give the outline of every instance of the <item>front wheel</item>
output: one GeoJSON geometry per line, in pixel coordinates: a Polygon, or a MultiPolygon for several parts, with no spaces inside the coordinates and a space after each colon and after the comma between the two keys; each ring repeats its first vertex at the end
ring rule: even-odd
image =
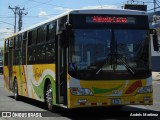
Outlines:
{"type": "Polygon", "coordinates": [[[45,95],[46,93],[46,100],[47,106],[49,111],[53,111],[53,101],[52,88],[51,83],[48,83],[47,85],[45,95]]]}
{"type": "Polygon", "coordinates": [[[15,100],[18,100],[19,99],[18,90],[18,85],[16,80],[14,83],[14,96],[15,100]]]}
{"type": "Polygon", "coordinates": [[[111,110],[116,111],[121,111],[121,110],[123,106],[124,105],[119,105],[115,106],[110,106],[111,110]]]}

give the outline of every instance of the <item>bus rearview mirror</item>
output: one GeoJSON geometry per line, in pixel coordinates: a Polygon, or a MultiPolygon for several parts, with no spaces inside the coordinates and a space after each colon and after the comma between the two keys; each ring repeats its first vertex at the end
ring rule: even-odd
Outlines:
{"type": "Polygon", "coordinates": [[[154,51],[159,51],[158,38],[158,36],[154,34],[153,35],[153,43],[154,51]]]}

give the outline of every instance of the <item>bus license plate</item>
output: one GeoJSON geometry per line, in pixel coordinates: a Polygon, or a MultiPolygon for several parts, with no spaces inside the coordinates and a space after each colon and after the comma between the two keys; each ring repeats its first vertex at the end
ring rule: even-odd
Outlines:
{"type": "Polygon", "coordinates": [[[112,99],[112,104],[117,105],[121,104],[121,100],[119,99],[112,99]]]}

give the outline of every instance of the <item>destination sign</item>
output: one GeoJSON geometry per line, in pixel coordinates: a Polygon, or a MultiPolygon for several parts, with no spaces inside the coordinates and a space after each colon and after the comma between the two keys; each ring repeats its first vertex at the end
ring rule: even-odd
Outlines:
{"type": "Polygon", "coordinates": [[[113,23],[117,24],[115,23],[120,24],[135,24],[135,18],[133,17],[121,17],[117,16],[119,17],[115,16],[94,16],[92,17],[86,17],[86,22],[89,23],[106,23],[115,24],[113,23]]]}

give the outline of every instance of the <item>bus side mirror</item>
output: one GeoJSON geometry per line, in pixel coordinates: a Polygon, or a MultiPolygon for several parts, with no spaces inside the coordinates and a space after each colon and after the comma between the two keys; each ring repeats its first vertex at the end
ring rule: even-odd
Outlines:
{"type": "Polygon", "coordinates": [[[158,38],[156,29],[150,29],[150,34],[152,34],[152,38],[153,42],[154,51],[159,51],[159,49],[158,38]]]}
{"type": "Polygon", "coordinates": [[[151,36],[153,37],[153,41],[154,51],[159,51],[158,38],[158,36],[156,35],[151,36]]]}

